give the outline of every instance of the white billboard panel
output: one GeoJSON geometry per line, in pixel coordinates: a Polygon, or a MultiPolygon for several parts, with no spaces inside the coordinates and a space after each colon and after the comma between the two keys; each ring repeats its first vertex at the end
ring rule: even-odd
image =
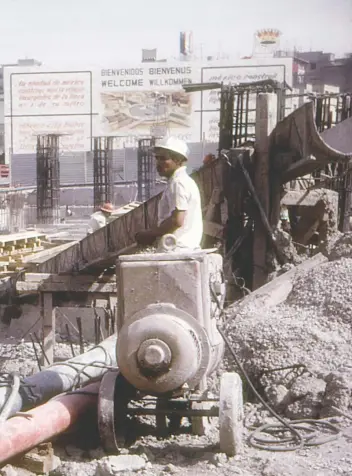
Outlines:
{"type": "Polygon", "coordinates": [[[13,138],[12,144],[13,154],[35,153],[36,149],[37,136],[43,134],[62,134],[59,141],[61,151],[74,151],[74,152],[90,150],[91,123],[89,116],[50,116],[46,117],[40,116],[24,116],[20,117],[12,117],[12,123],[11,134],[13,138]]]}
{"type": "MultiPolygon", "coordinates": [[[[259,61],[251,60],[241,60],[238,65],[231,66],[227,64],[215,65],[209,65],[202,67],[201,74],[201,82],[205,83],[209,82],[213,82],[236,85],[242,83],[248,83],[262,81],[270,79],[278,82],[282,84],[285,82],[291,86],[292,84],[292,58],[263,58],[259,61]]],[[[220,99],[219,90],[210,90],[201,93],[201,108],[202,112],[201,132],[205,140],[213,142],[218,140],[219,133],[218,130],[220,99]]],[[[248,107],[249,111],[248,122],[254,123],[255,117],[256,98],[254,94],[249,97],[248,107]]]]}
{"type": "Polygon", "coordinates": [[[89,150],[93,128],[92,71],[47,71],[43,68],[19,68],[5,68],[4,77],[5,121],[5,155],[8,160],[10,153],[15,154],[35,153],[36,147],[36,137],[41,134],[61,134],[60,144],[63,151],[76,151],[89,150]]]}
{"type": "Polygon", "coordinates": [[[91,114],[91,72],[40,72],[24,73],[13,71],[10,76],[10,87],[11,99],[10,111],[5,111],[13,116],[40,116],[48,114],[91,114]]]}

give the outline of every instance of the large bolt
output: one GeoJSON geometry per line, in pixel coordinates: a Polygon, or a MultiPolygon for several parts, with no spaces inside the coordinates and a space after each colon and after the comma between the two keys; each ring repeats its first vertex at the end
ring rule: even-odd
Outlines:
{"type": "Polygon", "coordinates": [[[171,360],[171,351],[166,343],[158,339],[148,339],[141,344],[138,350],[137,358],[139,363],[141,367],[147,370],[152,370],[156,371],[161,370],[165,368],[170,364],[171,360]]]}

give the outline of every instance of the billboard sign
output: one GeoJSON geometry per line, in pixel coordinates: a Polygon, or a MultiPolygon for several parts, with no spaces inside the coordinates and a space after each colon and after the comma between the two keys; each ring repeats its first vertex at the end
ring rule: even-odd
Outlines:
{"type": "Polygon", "coordinates": [[[90,151],[93,136],[112,135],[117,137],[117,146],[135,146],[139,138],[151,136],[156,130],[174,135],[189,142],[209,141],[216,142],[218,137],[219,104],[218,91],[187,93],[181,88],[185,84],[207,82],[239,83],[257,81],[269,78],[292,85],[292,59],[286,58],[261,59],[240,60],[234,65],[222,62],[202,64],[191,62],[171,63],[163,62],[143,63],[127,68],[106,68],[82,71],[49,71],[42,67],[5,67],[4,74],[5,151],[8,160],[9,153],[22,154],[35,152],[36,136],[40,134],[53,133],[62,134],[60,145],[62,151],[90,151]]]}
{"type": "Polygon", "coordinates": [[[101,109],[100,114],[101,120],[100,129],[101,135],[113,135],[121,137],[121,141],[126,145],[134,145],[137,138],[150,136],[155,129],[162,129],[188,141],[194,140],[197,136],[197,125],[195,121],[194,111],[196,106],[194,95],[186,93],[181,86],[195,82],[199,79],[199,68],[187,63],[173,65],[153,63],[149,65],[144,64],[136,68],[120,69],[102,69],[100,73],[100,97],[101,109]]]}
{"type": "Polygon", "coordinates": [[[30,71],[22,71],[22,68],[16,68],[7,76],[5,67],[5,150],[11,149],[13,153],[21,154],[35,151],[37,135],[52,133],[62,134],[62,148],[73,151],[86,150],[90,150],[90,138],[92,131],[92,71],[64,71],[48,72],[40,70],[30,71]]]}
{"type": "MultiPolygon", "coordinates": [[[[212,82],[228,84],[235,84],[257,82],[271,79],[283,84],[286,81],[291,87],[292,83],[292,59],[282,58],[276,60],[263,58],[261,61],[246,61],[239,65],[232,66],[228,65],[214,65],[204,66],[201,71],[201,82],[212,82]]],[[[218,129],[220,101],[219,90],[210,90],[201,93],[201,100],[202,120],[201,135],[208,141],[217,141],[219,134],[218,129]]],[[[255,119],[255,108],[256,96],[254,94],[250,96],[248,105],[249,113],[249,122],[253,123],[255,119]]]]}

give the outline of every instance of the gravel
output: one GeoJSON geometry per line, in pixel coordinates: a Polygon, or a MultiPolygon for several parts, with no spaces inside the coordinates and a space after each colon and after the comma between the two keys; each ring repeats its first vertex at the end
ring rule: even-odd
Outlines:
{"type": "Polygon", "coordinates": [[[229,337],[240,359],[258,387],[262,390],[273,407],[290,418],[315,418],[352,410],[352,286],[352,257],[337,258],[337,250],[341,248],[341,239],[331,252],[335,259],[326,263],[301,275],[294,284],[293,289],[286,302],[273,308],[259,309],[254,306],[248,306],[235,315],[229,326],[229,337]],[[284,367],[292,367],[284,370],[278,370],[284,367]]]}

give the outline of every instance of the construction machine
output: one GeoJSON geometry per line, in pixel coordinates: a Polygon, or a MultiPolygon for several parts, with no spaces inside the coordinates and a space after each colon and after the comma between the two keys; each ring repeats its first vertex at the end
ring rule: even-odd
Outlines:
{"type": "Polygon", "coordinates": [[[243,408],[242,383],[238,373],[223,373],[221,377],[219,398],[210,393],[207,383],[208,379],[218,369],[223,357],[224,343],[217,327],[221,323],[225,294],[225,285],[222,268],[223,263],[222,256],[215,250],[177,251],[169,237],[165,237],[163,251],[120,256],[117,262],[118,299],[116,356],[117,368],[106,373],[101,382],[98,405],[99,431],[105,451],[115,452],[125,445],[132,417],[144,415],[155,416],[158,435],[166,436],[179,431],[182,422],[188,422],[192,434],[202,435],[207,431],[208,418],[219,417],[220,450],[232,457],[241,450],[243,408]]]}

